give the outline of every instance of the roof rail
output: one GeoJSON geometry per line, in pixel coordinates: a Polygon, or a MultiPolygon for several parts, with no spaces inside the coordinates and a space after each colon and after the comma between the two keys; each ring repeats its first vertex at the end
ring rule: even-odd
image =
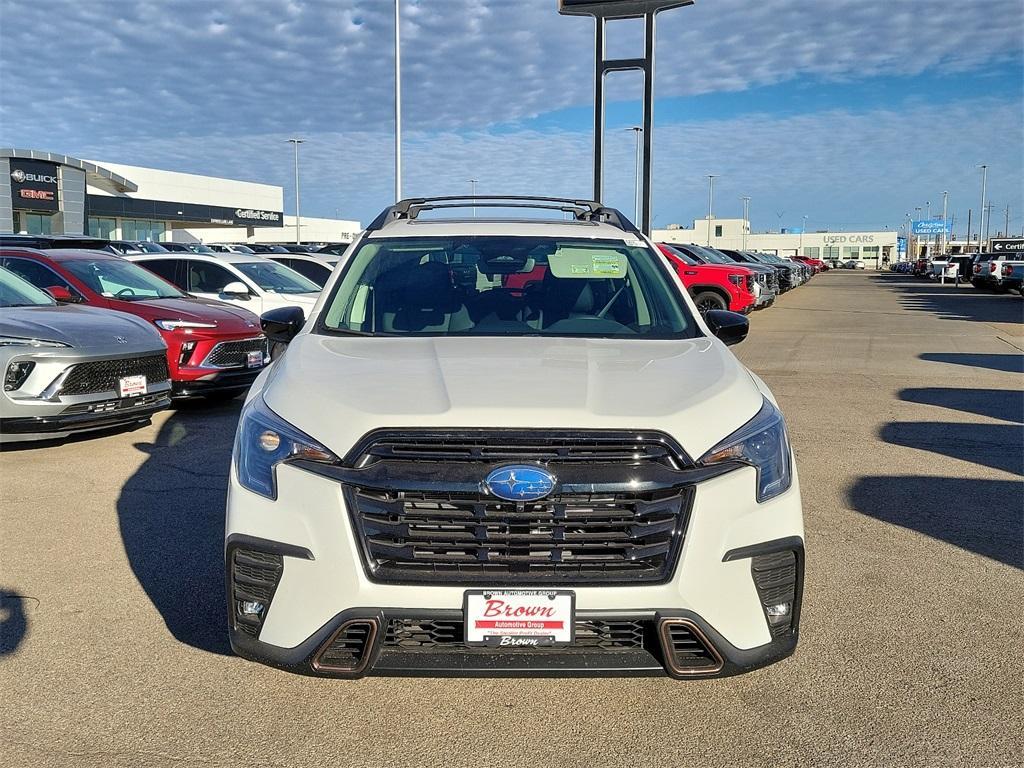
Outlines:
{"type": "Polygon", "coordinates": [[[385,209],[366,227],[366,231],[376,231],[395,221],[402,220],[413,221],[424,211],[454,208],[519,208],[555,210],[573,214],[575,221],[605,223],[627,232],[640,234],[636,226],[617,209],[604,206],[596,201],[553,197],[520,196],[443,196],[404,199],[385,209]]]}

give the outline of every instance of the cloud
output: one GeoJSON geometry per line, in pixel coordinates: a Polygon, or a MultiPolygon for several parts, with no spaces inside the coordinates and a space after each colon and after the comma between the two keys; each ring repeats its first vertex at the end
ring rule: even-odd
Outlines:
{"type": "MultiPolygon", "coordinates": [[[[1019,144],[1006,138],[1022,132],[1019,108],[983,98],[954,107],[921,107],[910,111],[879,109],[858,113],[836,110],[781,117],[757,115],[663,126],[655,134],[654,209],[656,226],[688,222],[707,213],[706,173],[716,173],[716,215],[738,216],[741,195],[751,195],[754,227],[798,226],[806,214],[809,228],[862,229],[900,225],[903,214],[929,199],[937,211],[943,189],[950,191],[950,211],[962,223],[970,206],[977,210],[979,191],[978,162],[989,163],[989,197],[999,210],[1008,203],[1018,230],[1023,204],[1019,182],[1024,170],[1019,144]]],[[[465,132],[411,132],[404,143],[404,195],[468,194],[470,178],[478,179],[480,194],[542,194],[590,198],[592,137],[588,130],[484,130],[465,132]]],[[[392,138],[379,132],[325,132],[310,134],[302,148],[303,210],[310,215],[356,217],[366,222],[393,199],[392,138]]],[[[292,156],[284,132],[237,137],[179,137],[134,141],[113,158],[109,145],[88,146],[82,154],[99,159],[147,158],[153,166],[283,184],[290,207],[292,156]]],[[[605,201],[633,215],[634,145],[631,135],[608,136],[605,201]]]]}
{"type": "MultiPolygon", "coordinates": [[[[392,5],[384,0],[222,0],[214,5],[204,0],[89,0],[0,0],[5,29],[0,61],[3,80],[2,135],[45,134],[58,146],[86,135],[125,137],[176,135],[209,136],[275,132],[387,130],[391,121],[393,57],[392,5]]],[[[980,0],[953,4],[939,0],[889,0],[883,4],[853,0],[781,0],[766,4],[743,0],[699,0],[695,6],[665,13],[658,23],[658,95],[664,97],[739,90],[807,76],[832,80],[972,69],[1020,55],[1024,6],[1017,0],[980,0]]],[[[410,126],[433,131],[474,129],[522,120],[553,110],[589,104],[592,97],[592,21],[558,16],[554,0],[403,0],[404,109],[410,126]]]]}

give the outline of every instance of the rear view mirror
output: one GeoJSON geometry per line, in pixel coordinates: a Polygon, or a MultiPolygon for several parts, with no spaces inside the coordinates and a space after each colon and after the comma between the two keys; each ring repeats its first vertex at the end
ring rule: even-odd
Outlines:
{"type": "Polygon", "coordinates": [[[290,342],[301,329],[305,321],[303,310],[299,307],[290,306],[273,309],[262,314],[260,318],[261,327],[268,339],[275,343],[286,344],[290,342]]]}
{"type": "Polygon", "coordinates": [[[82,300],[80,296],[63,286],[51,286],[44,289],[52,298],[61,303],[80,303],[82,300]]]}
{"type": "Polygon", "coordinates": [[[749,322],[746,317],[738,313],[725,310],[709,310],[704,315],[704,321],[713,334],[727,345],[734,345],[744,340],[749,330],[749,322]]]}
{"type": "Polygon", "coordinates": [[[250,292],[246,285],[240,281],[235,281],[227,284],[221,290],[220,294],[240,298],[247,298],[250,296],[250,292]]]}

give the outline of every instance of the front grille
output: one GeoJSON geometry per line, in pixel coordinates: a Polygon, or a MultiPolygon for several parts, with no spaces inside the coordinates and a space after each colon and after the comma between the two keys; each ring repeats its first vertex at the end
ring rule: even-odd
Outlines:
{"type": "Polygon", "coordinates": [[[232,550],[230,560],[230,570],[233,618],[235,627],[253,636],[257,636],[283,571],[283,559],[281,555],[238,547],[232,550]],[[259,602],[264,606],[259,616],[243,615],[240,609],[242,603],[252,601],[259,602]]]}
{"type": "MultiPolygon", "coordinates": [[[[382,645],[384,649],[399,649],[407,651],[446,651],[494,653],[494,648],[467,645],[464,640],[466,627],[462,620],[436,620],[407,618],[397,619],[393,618],[388,621],[382,645]]],[[[649,641],[654,622],[646,620],[577,620],[575,624],[575,637],[572,647],[609,650],[624,649],[643,649],[649,641]]],[[[501,649],[502,653],[537,653],[542,648],[523,646],[509,646],[501,649]]]]}
{"type": "Polygon", "coordinates": [[[404,583],[457,581],[467,585],[523,584],[555,580],[559,583],[647,583],[668,580],[679,550],[692,499],[689,487],[665,492],[659,497],[630,494],[585,495],[567,494],[527,503],[502,501],[490,496],[430,492],[395,492],[350,488],[345,493],[373,580],[404,583]]]}
{"type": "Polygon", "coordinates": [[[746,275],[746,288],[748,292],[753,292],[755,279],[753,275],[746,275]]]}
{"type": "Polygon", "coordinates": [[[514,432],[468,430],[460,433],[408,432],[383,431],[369,434],[349,455],[349,463],[361,467],[386,459],[439,462],[510,462],[517,461],[573,463],[633,463],[656,462],[675,469],[690,463],[682,449],[661,432],[636,432],[600,431],[583,433],[561,430],[514,432]]]}
{"type": "Polygon", "coordinates": [[[64,380],[59,392],[62,395],[80,395],[117,390],[118,380],[126,376],[145,375],[148,384],[164,382],[169,378],[166,356],[161,354],[151,356],[81,363],[74,366],[64,380]]]}
{"type": "Polygon", "coordinates": [[[247,368],[248,353],[258,351],[262,353],[264,360],[268,355],[268,349],[266,337],[255,337],[253,338],[221,342],[215,345],[202,362],[201,366],[206,367],[226,369],[231,368],[247,368]]]}

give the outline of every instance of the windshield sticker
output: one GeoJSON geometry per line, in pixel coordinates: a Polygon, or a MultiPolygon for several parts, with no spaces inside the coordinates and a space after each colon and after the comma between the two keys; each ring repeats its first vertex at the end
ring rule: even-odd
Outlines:
{"type": "Polygon", "coordinates": [[[623,278],[626,274],[627,268],[626,257],[621,253],[605,249],[597,250],[579,246],[566,246],[559,248],[549,256],[549,266],[553,275],[560,278],[623,278]]]}

